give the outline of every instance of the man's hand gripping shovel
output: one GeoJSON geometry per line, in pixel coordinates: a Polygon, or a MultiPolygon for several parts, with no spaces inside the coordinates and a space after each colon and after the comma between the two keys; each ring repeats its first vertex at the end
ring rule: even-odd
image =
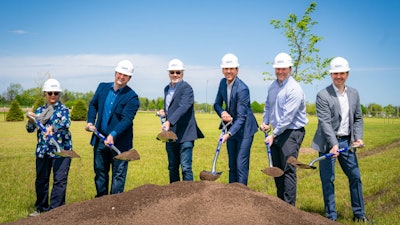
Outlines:
{"type": "MultiPolygon", "coordinates": [[[[267,154],[268,155],[269,167],[268,167],[263,170],[260,170],[264,173],[269,176],[275,177],[279,177],[283,175],[284,173],[285,172],[281,169],[273,166],[271,150],[270,149],[270,144],[267,142],[266,144],[265,142],[267,154]]],[[[260,129],[264,134],[266,139],[268,136],[268,131],[266,131],[260,127],[260,129]]]]}
{"type": "MultiPolygon", "coordinates": [[[[80,157],[77,153],[72,150],[61,150],[61,149],[58,142],[56,141],[52,135],[48,134],[47,137],[49,138],[49,142],[56,147],[57,150],[56,151],[54,154],[61,157],[74,158],[80,158],[80,157]]],[[[25,115],[34,121],[39,128],[43,133],[47,133],[47,131],[46,127],[37,120],[37,118],[32,115],[28,112],[25,115]]]]}
{"type": "Polygon", "coordinates": [[[218,179],[222,173],[223,172],[216,172],[216,164],[220,151],[222,145],[223,137],[226,134],[228,125],[232,124],[232,119],[231,121],[225,124],[222,120],[221,124],[222,122],[222,130],[219,139],[218,143],[214,157],[211,171],[209,171],[203,170],[200,174],[200,179],[203,180],[214,181],[218,179]]]}
{"type": "MultiPolygon", "coordinates": [[[[292,157],[292,156],[288,158],[287,162],[299,168],[306,169],[316,169],[316,165],[315,167],[314,165],[316,162],[330,158],[335,154],[331,153],[328,153],[326,154],[325,154],[312,160],[309,164],[305,164],[299,161],[294,157],[292,157]]],[[[361,148],[365,146],[363,145],[354,145],[356,146],[346,147],[342,148],[338,150],[338,152],[339,154],[346,151],[353,151],[357,148],[361,148]]]]}
{"type": "MultiPolygon", "coordinates": [[[[121,151],[114,145],[109,143],[110,148],[116,152],[117,154],[114,158],[114,159],[119,160],[126,161],[139,160],[140,158],[140,156],[138,152],[134,149],[129,150],[121,153],[121,151]]],[[[103,141],[106,141],[106,137],[98,131],[95,129],[91,129],[87,127],[86,126],[86,130],[92,132],[103,141]]]]}

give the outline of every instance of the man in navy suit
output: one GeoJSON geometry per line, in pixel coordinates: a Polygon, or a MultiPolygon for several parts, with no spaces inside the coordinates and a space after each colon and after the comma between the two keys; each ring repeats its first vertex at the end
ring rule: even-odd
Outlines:
{"type": "Polygon", "coordinates": [[[173,59],[169,62],[167,70],[169,74],[170,82],[164,89],[164,109],[159,111],[159,115],[166,118],[162,125],[162,130],[175,132],[178,138],[175,142],[166,142],[166,150],[168,157],[168,166],[170,183],[180,181],[179,167],[181,166],[182,172],[182,179],[185,181],[193,181],[192,162],[192,156],[194,144],[194,141],[199,138],[204,138],[204,136],[198,127],[195,119],[194,104],[194,96],[192,87],[187,82],[183,81],[184,69],[182,61],[178,59],[173,59]]]}
{"type": "Polygon", "coordinates": [[[90,142],[94,149],[94,160],[95,182],[97,193],[96,198],[108,194],[114,194],[123,192],[128,168],[128,162],[113,159],[116,153],[110,149],[110,145],[114,145],[122,152],[129,150],[133,147],[133,120],[140,105],[138,95],[127,84],[131,79],[134,69],[132,63],[127,60],[120,61],[115,69],[114,82],[104,83],[100,83],[89,105],[88,113],[87,130],[97,130],[106,136],[105,142],[101,140],[93,134],[90,142]],[[112,166],[111,189],[109,193],[109,171],[112,166]]]}
{"type": "Polygon", "coordinates": [[[220,82],[214,105],[214,109],[215,111],[225,124],[231,121],[233,122],[228,131],[223,137],[222,143],[227,142],[229,166],[229,183],[238,182],[247,185],[248,179],[249,169],[250,151],[254,136],[258,129],[258,125],[250,105],[250,94],[249,89],[245,83],[238,78],[239,67],[238,58],[234,55],[229,53],[222,57],[222,62],[220,66],[225,77],[220,82]]]}
{"type": "Polygon", "coordinates": [[[349,75],[349,65],[346,59],[339,57],[335,57],[330,64],[330,72],[333,84],[320,91],[317,95],[316,102],[316,107],[318,119],[318,126],[311,146],[318,151],[320,156],[329,153],[334,153],[333,157],[319,162],[320,177],[322,184],[325,212],[328,219],[337,220],[337,213],[335,208],[334,183],[335,175],[334,171],[336,159],[337,158],[341,166],[349,181],[351,200],[351,204],[353,211],[355,221],[365,222],[369,222],[365,215],[364,202],[362,190],[361,176],[355,151],[346,151],[339,154],[337,150],[352,145],[356,146],[363,145],[363,120],[359,95],[356,89],[349,87],[345,83],[349,75]]]}

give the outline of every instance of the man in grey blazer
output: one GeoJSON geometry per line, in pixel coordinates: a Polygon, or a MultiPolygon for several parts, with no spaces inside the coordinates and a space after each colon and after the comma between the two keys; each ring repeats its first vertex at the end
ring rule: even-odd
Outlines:
{"type": "Polygon", "coordinates": [[[320,161],[319,164],[320,177],[322,184],[325,212],[328,219],[337,220],[334,191],[335,167],[336,157],[338,160],[342,169],[348,178],[351,197],[351,204],[354,216],[353,221],[368,222],[364,208],[364,201],[362,191],[362,185],[360,172],[355,151],[344,151],[339,154],[338,150],[345,147],[363,145],[363,120],[359,95],[356,89],[349,87],[345,83],[349,75],[349,64],[343,57],[335,57],[330,64],[330,72],[333,84],[320,91],[317,95],[316,102],[316,107],[318,119],[318,126],[311,146],[318,151],[320,156],[329,153],[334,153],[333,157],[320,161]]]}
{"type": "Polygon", "coordinates": [[[183,81],[184,69],[183,62],[178,59],[172,59],[168,65],[168,70],[170,82],[164,89],[164,109],[159,112],[160,117],[165,115],[166,119],[162,126],[163,130],[167,131],[169,130],[175,132],[178,138],[175,142],[166,142],[166,150],[168,157],[168,166],[170,183],[180,181],[179,167],[181,166],[182,172],[182,177],[184,181],[193,181],[192,162],[192,154],[195,140],[199,138],[204,138],[203,134],[198,127],[195,119],[194,104],[194,96],[192,87],[187,82],[183,81]]]}

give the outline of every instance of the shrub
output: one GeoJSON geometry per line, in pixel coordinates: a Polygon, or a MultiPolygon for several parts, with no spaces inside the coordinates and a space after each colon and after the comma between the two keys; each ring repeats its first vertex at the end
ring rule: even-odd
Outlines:
{"type": "Polygon", "coordinates": [[[86,121],[87,119],[87,107],[84,101],[82,100],[77,100],[72,110],[71,115],[71,120],[74,121],[86,121]]]}
{"type": "Polygon", "coordinates": [[[15,100],[11,102],[11,104],[9,112],[8,112],[6,117],[6,121],[23,121],[24,119],[24,113],[20,107],[17,101],[15,100]]]}

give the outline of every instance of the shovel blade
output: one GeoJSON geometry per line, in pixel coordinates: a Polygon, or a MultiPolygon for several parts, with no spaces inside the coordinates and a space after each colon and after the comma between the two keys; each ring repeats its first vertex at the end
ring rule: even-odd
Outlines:
{"type": "Polygon", "coordinates": [[[174,132],[170,131],[164,131],[160,132],[157,136],[156,139],[164,142],[172,142],[170,141],[174,142],[178,139],[177,135],[174,132]]]}
{"type": "Polygon", "coordinates": [[[121,153],[114,157],[114,159],[118,160],[127,161],[140,160],[140,156],[138,152],[134,149],[132,149],[121,153]]]}
{"type": "Polygon", "coordinates": [[[311,165],[306,164],[299,161],[295,158],[295,157],[291,156],[287,159],[287,163],[289,163],[296,167],[304,169],[316,169],[316,167],[311,165]]]}
{"type": "Polygon", "coordinates": [[[69,158],[80,158],[80,157],[77,153],[72,150],[62,150],[59,152],[54,153],[58,156],[69,158]]]}
{"type": "Polygon", "coordinates": [[[218,179],[222,173],[223,172],[215,172],[207,171],[203,170],[200,174],[200,178],[201,180],[214,181],[218,179]]]}
{"type": "Polygon", "coordinates": [[[279,177],[283,175],[284,174],[283,170],[279,169],[281,168],[275,167],[268,167],[261,171],[264,173],[269,176],[274,177],[279,177]]]}

